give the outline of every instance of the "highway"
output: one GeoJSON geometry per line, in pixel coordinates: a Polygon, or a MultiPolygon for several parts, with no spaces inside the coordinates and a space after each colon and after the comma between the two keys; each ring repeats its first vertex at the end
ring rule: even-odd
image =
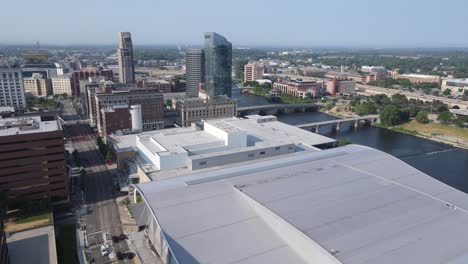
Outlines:
{"type": "Polygon", "coordinates": [[[392,89],[379,87],[360,84],[356,84],[356,88],[364,90],[366,95],[380,94],[392,95],[397,93],[405,95],[409,99],[418,99],[424,101],[432,102],[433,100],[437,100],[443,102],[451,107],[456,105],[463,109],[468,109],[468,101],[463,101],[444,97],[429,95],[422,94],[414,92],[404,91],[396,89],[392,89]]]}
{"type": "MultiPolygon", "coordinates": [[[[114,244],[108,239],[114,235],[119,235],[123,233],[117,206],[115,199],[117,194],[113,182],[112,176],[109,172],[101,155],[96,147],[94,134],[89,125],[80,124],[65,124],[64,127],[66,134],[71,141],[74,149],[78,150],[82,165],[87,172],[85,178],[83,206],[87,208],[88,214],[81,217],[80,222],[86,226],[86,234],[85,239],[92,255],[96,263],[111,263],[118,262],[115,257],[102,256],[98,248],[105,242],[112,245],[114,253],[119,251],[124,252],[128,252],[128,247],[125,240],[114,244]]],[[[62,101],[62,117],[65,121],[76,120],[80,118],[70,101],[62,101]]],[[[121,260],[120,263],[133,263],[133,260],[121,260]]]]}

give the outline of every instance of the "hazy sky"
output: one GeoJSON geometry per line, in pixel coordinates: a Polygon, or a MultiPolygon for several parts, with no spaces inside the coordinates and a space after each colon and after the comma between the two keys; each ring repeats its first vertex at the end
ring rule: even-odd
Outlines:
{"type": "Polygon", "coordinates": [[[132,32],[134,44],[202,44],[204,31],[215,31],[225,36],[236,46],[268,45],[305,46],[344,46],[387,47],[468,47],[468,0],[260,0],[93,0],[3,0],[1,5],[0,26],[0,44],[33,44],[38,40],[44,44],[117,44],[117,31],[128,31],[132,32]]]}

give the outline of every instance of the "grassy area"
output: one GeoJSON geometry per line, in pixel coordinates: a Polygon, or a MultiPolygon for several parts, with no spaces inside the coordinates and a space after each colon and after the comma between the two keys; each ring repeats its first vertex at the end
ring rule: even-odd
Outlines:
{"type": "Polygon", "coordinates": [[[56,240],[57,250],[58,264],[79,264],[77,253],[77,251],[75,225],[71,224],[61,225],[60,229],[59,234],[56,240]]]}
{"type": "Polygon", "coordinates": [[[463,141],[468,141],[468,129],[454,126],[439,124],[441,123],[435,123],[421,124],[414,120],[413,121],[396,126],[395,128],[404,130],[404,132],[409,132],[419,134],[423,134],[435,136],[444,136],[462,139],[463,141]]]}
{"type": "Polygon", "coordinates": [[[5,224],[5,231],[10,232],[19,232],[17,231],[27,230],[44,226],[51,225],[51,217],[50,212],[42,212],[32,215],[21,215],[9,217],[5,224]]]}
{"type": "Polygon", "coordinates": [[[253,91],[256,94],[262,96],[269,96],[269,91],[272,89],[266,88],[256,87],[258,88],[254,88],[253,91]]]}
{"type": "Polygon", "coordinates": [[[34,215],[26,216],[19,216],[14,219],[14,222],[18,224],[26,223],[31,222],[43,220],[50,220],[50,213],[48,212],[42,212],[44,213],[39,213],[34,215]]]}

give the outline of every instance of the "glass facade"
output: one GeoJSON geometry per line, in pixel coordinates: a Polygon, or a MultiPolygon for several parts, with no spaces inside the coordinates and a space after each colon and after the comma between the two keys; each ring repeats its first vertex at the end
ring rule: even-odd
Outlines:
{"type": "Polygon", "coordinates": [[[225,95],[231,97],[232,81],[232,44],[224,37],[214,32],[205,33],[205,91],[208,96],[225,95]]]}

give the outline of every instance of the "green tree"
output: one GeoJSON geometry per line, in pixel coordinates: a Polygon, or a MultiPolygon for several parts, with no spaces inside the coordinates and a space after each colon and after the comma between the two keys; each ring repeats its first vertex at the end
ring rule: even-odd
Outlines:
{"type": "Polygon", "coordinates": [[[244,66],[250,61],[247,59],[239,59],[241,60],[237,60],[234,65],[235,74],[235,78],[238,80],[243,80],[244,78],[244,66]]]}
{"type": "Polygon", "coordinates": [[[411,106],[410,108],[409,106],[409,111],[410,117],[416,117],[417,114],[420,110],[420,108],[416,106],[411,106]]]}
{"type": "Polygon", "coordinates": [[[371,96],[371,100],[372,100],[380,107],[386,106],[387,105],[391,103],[391,101],[389,97],[387,95],[383,94],[379,94],[371,96]]]}
{"type": "Polygon", "coordinates": [[[444,124],[447,124],[453,121],[454,119],[454,117],[452,113],[448,111],[443,111],[445,112],[442,112],[438,115],[437,120],[444,124]]]}
{"type": "Polygon", "coordinates": [[[393,94],[391,98],[392,98],[392,103],[393,103],[400,106],[406,105],[408,102],[408,100],[406,96],[401,94],[393,94]]]}
{"type": "Polygon", "coordinates": [[[445,105],[439,105],[441,106],[437,107],[437,111],[438,113],[445,112],[449,110],[447,106],[445,105]]]}
{"type": "Polygon", "coordinates": [[[355,112],[359,115],[363,115],[376,114],[377,112],[377,105],[373,102],[364,102],[359,105],[355,107],[355,112]]]}
{"type": "Polygon", "coordinates": [[[394,105],[387,105],[381,110],[380,115],[381,124],[384,126],[390,126],[398,124],[400,121],[399,109],[394,105]]]}
{"type": "Polygon", "coordinates": [[[416,116],[416,121],[422,124],[424,124],[429,123],[428,114],[427,112],[423,111],[419,111],[416,116]]]}
{"type": "Polygon", "coordinates": [[[443,95],[447,96],[451,94],[451,90],[450,89],[446,89],[443,91],[443,95]]]}

